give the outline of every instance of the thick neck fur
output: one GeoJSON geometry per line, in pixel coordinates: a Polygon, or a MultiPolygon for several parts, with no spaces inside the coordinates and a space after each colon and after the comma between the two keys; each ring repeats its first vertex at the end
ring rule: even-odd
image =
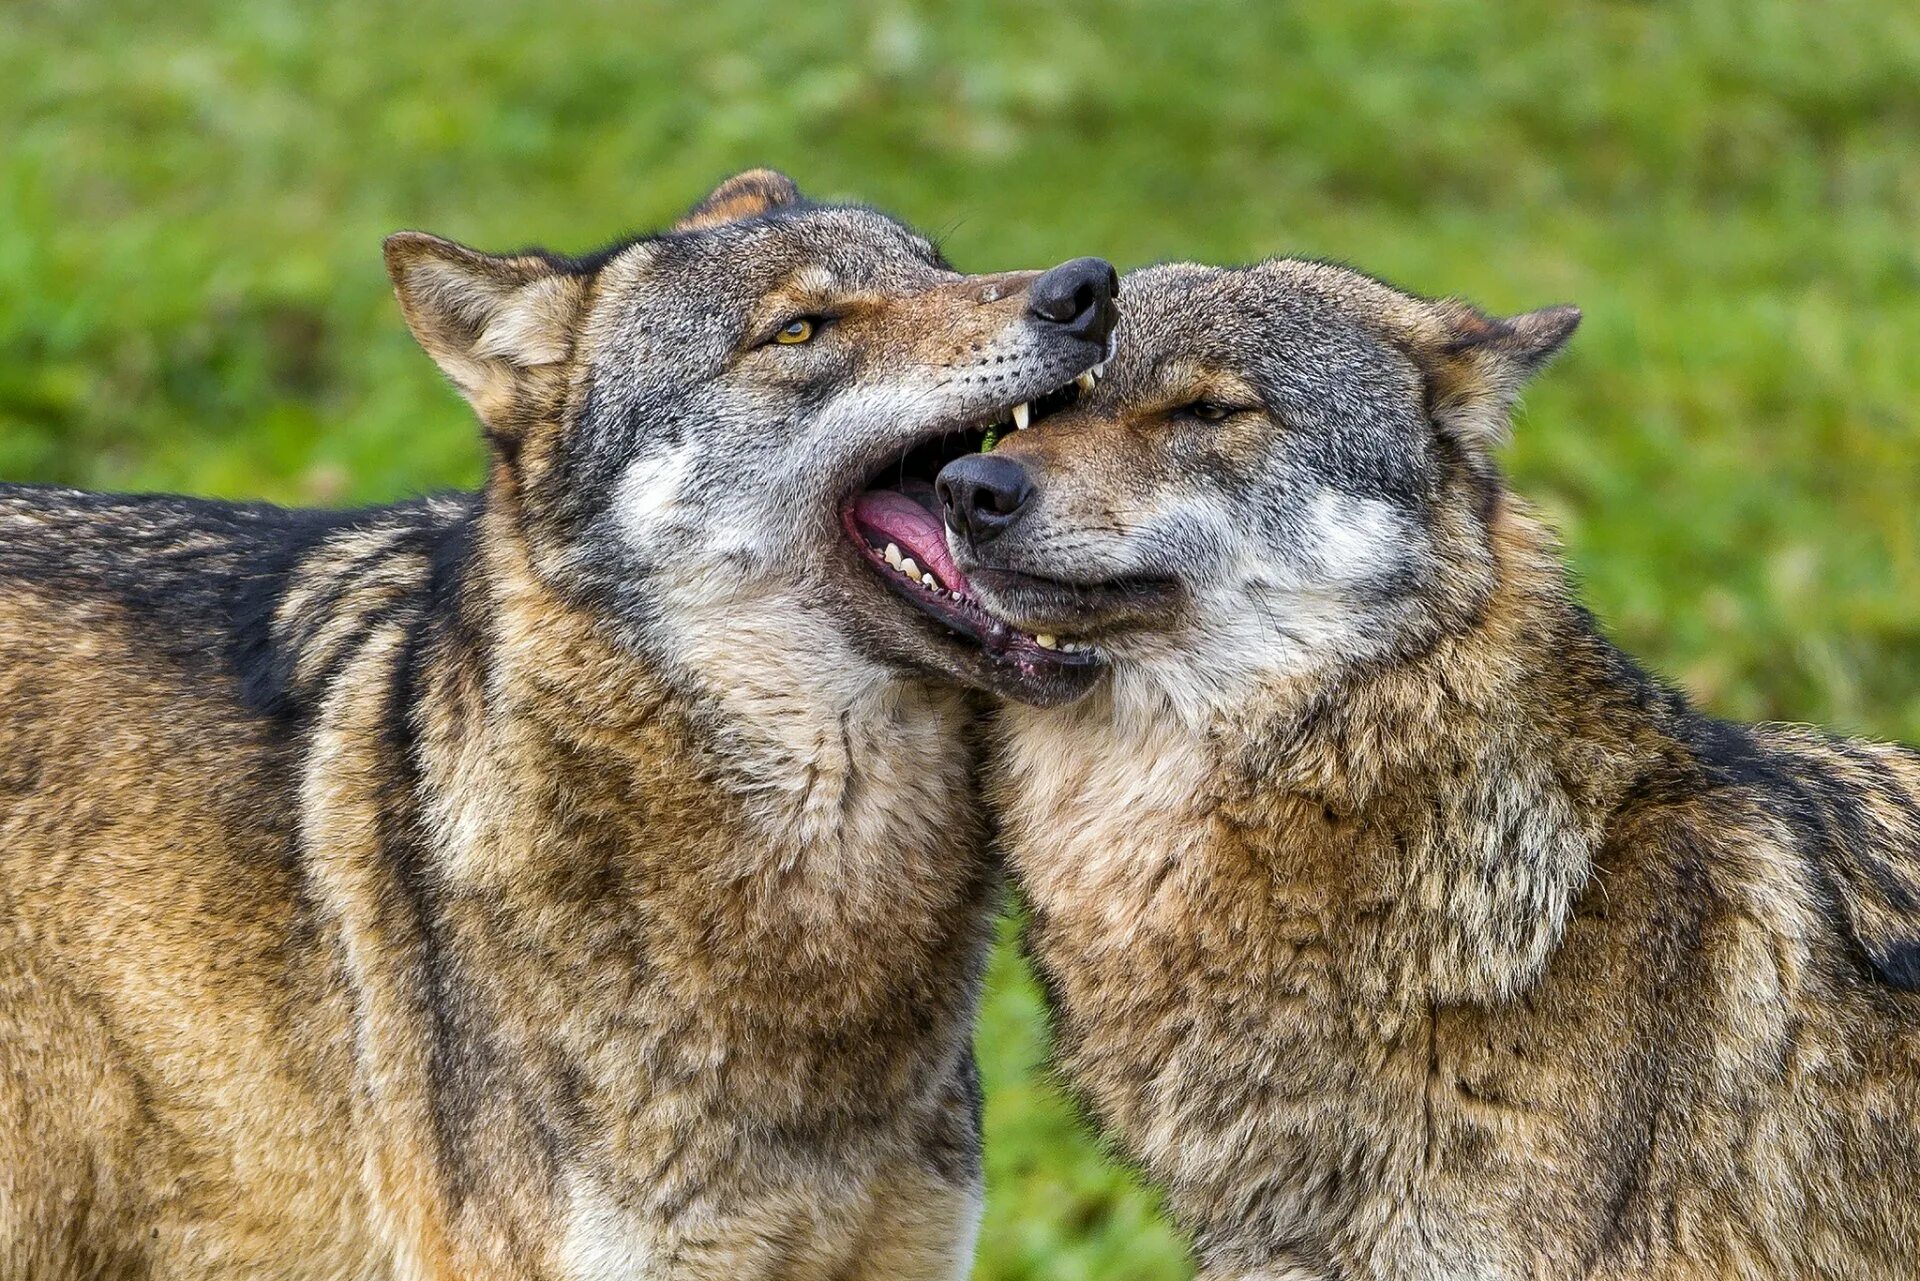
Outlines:
{"type": "MultiPolygon", "coordinates": [[[[790,876],[816,863],[807,876],[853,892],[914,879],[890,859],[939,851],[944,866],[953,834],[974,836],[972,707],[964,694],[874,662],[857,652],[818,610],[771,592],[729,588],[723,566],[713,568],[714,585],[659,582],[654,588],[664,612],[638,644],[589,612],[570,606],[545,582],[509,520],[490,515],[481,539],[476,587],[486,594],[490,633],[485,654],[467,654],[464,674],[486,683],[473,727],[491,738],[508,725],[571,758],[565,777],[611,786],[619,779],[658,775],[666,764],[712,794],[707,805],[726,811],[740,860],[727,873],[790,876]]],[[[678,825],[683,803],[657,804],[635,797],[633,812],[678,825]]],[[[868,905],[855,899],[844,906],[857,919],[868,905]]],[[[507,748],[515,754],[528,744],[516,738],[507,748]]]]}
{"type": "Polygon", "coordinates": [[[1646,709],[1621,704],[1619,673],[1626,664],[1571,602],[1546,534],[1524,514],[1509,511],[1498,534],[1499,586],[1471,624],[1414,658],[1379,665],[1314,689],[1280,681],[1243,691],[1236,708],[1197,722],[1157,688],[1125,677],[1081,705],[1053,711],[1008,707],[999,722],[1006,753],[995,784],[1009,815],[1016,861],[1042,911],[1098,911],[1123,921],[1171,875],[1235,866],[1262,879],[1259,908],[1323,933],[1357,1002],[1497,1000],[1523,989],[1538,972],[1590,871],[1590,849],[1652,748],[1646,709]]]}
{"type": "MultiPolygon", "coordinates": [[[[473,528],[457,591],[373,626],[316,720],[307,807],[309,847],[330,852],[318,877],[342,927],[365,1017],[423,1020],[439,1029],[432,1043],[364,1067],[370,1080],[397,1082],[387,1115],[395,1153],[439,1151],[390,1173],[401,1200],[410,1168],[463,1168],[495,1208],[541,1188],[616,1216],[680,1215],[712,1193],[740,1205],[742,1184],[773,1178],[787,1149],[847,1148],[862,1166],[914,1151],[969,1054],[970,1019],[997,893],[973,794],[975,740],[963,696],[893,676],[857,688],[814,685],[804,667],[754,645],[751,625],[729,638],[735,656],[695,683],[635,653],[543,582],[509,515],[493,499],[473,528]]],[[[513,1236],[512,1223],[476,1223],[474,1232],[513,1236]]],[[[472,1188],[439,1191],[459,1203],[472,1188]]]]}
{"type": "Polygon", "coordinates": [[[1156,1180],[1215,1265],[1271,1257],[1271,1243],[1360,1221],[1336,1202],[1364,1187],[1416,1178],[1426,1159],[1420,1106],[1439,1012],[1525,1000],[1563,934],[1609,820],[1665,744],[1656,724],[1663,701],[1571,604],[1545,533],[1515,512],[1497,530],[1498,588],[1470,623],[1423,653],[1320,689],[1250,689],[1239,710],[1200,723],[1122,677],[1083,704],[1059,710],[1004,709],[990,796],[998,803],[1008,857],[1031,907],[1030,948],[1053,1003],[1059,1067],[1096,1118],[1156,1180]]]}

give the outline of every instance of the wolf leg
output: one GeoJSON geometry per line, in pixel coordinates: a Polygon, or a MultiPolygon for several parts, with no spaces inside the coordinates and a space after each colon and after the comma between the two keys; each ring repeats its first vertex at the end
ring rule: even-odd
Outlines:
{"type": "Polygon", "coordinates": [[[144,1122],[135,1085],[118,1071],[112,1041],[93,1014],[33,960],[26,944],[0,930],[0,1278],[45,1278],[49,1281],[142,1274],[148,1266],[146,1212],[150,1207],[134,1171],[144,1122]]]}
{"type": "Polygon", "coordinates": [[[980,1219],[984,1204],[984,1189],[977,1179],[955,1184],[922,1168],[903,1170],[885,1180],[886,1191],[869,1218],[860,1253],[840,1277],[850,1281],[961,1281],[970,1275],[980,1219]]]}

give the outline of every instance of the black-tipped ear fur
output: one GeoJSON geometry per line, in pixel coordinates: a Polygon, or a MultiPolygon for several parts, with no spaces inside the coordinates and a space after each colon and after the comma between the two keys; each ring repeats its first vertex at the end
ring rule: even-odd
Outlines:
{"type": "Polygon", "coordinates": [[[1464,303],[1450,302],[1436,304],[1442,337],[1423,361],[1429,385],[1429,412],[1434,422],[1474,447],[1491,448],[1503,443],[1508,433],[1511,409],[1525,383],[1563,347],[1582,319],[1578,308],[1567,305],[1549,307],[1505,318],[1488,317],[1464,303]]]}
{"type": "Polygon", "coordinates": [[[774,169],[757,168],[742,172],[721,183],[676,225],[676,230],[696,230],[757,217],[777,208],[798,203],[802,197],[792,179],[774,169]]]}
{"type": "Polygon", "coordinates": [[[506,432],[511,425],[532,371],[559,364],[569,357],[588,278],[537,254],[502,256],[485,254],[421,232],[399,232],[384,241],[385,264],[406,319],[417,340],[472,405],[491,432],[506,432]]]}

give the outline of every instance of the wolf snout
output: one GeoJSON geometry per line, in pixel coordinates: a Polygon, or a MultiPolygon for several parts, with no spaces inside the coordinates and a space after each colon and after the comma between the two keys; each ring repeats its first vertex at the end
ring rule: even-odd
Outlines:
{"type": "Polygon", "coordinates": [[[1113,265],[1101,258],[1084,257],[1061,264],[1036,278],[1029,289],[1029,313],[1039,320],[1064,327],[1068,334],[1091,343],[1104,345],[1117,323],[1119,280],[1113,265]]]}
{"type": "Polygon", "coordinates": [[[1026,467],[1015,459],[990,453],[967,455],[948,464],[936,479],[936,492],[947,527],[978,545],[995,538],[1016,522],[1032,495],[1034,489],[1026,467]]]}

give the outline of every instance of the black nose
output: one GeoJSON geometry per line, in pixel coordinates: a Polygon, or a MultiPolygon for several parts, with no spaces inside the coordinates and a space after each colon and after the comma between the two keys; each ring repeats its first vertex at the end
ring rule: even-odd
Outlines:
{"type": "Polygon", "coordinates": [[[1071,335],[1092,343],[1105,344],[1118,319],[1117,297],[1120,284],[1114,267],[1104,259],[1089,257],[1070,261],[1041,274],[1030,286],[1029,312],[1041,320],[1064,326],[1071,335]]]}
{"type": "Polygon", "coordinates": [[[975,544],[991,541],[1016,521],[1033,492],[1027,470],[1016,460],[991,454],[971,454],[949,463],[936,478],[936,489],[948,528],[968,536],[975,544]]]}

